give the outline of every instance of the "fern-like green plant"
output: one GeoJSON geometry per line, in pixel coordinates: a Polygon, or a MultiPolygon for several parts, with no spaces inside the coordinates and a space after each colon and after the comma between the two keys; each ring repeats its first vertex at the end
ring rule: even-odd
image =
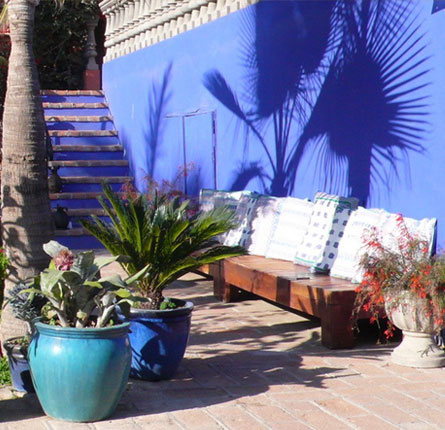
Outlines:
{"type": "Polygon", "coordinates": [[[124,199],[112,190],[109,184],[104,184],[103,189],[106,199],[100,197],[99,201],[112,222],[106,222],[96,216],[89,219],[80,221],[83,227],[99,240],[112,255],[122,255],[128,257],[119,263],[130,277],[148,264],[148,271],[135,285],[139,294],[148,299],[148,306],[152,309],[159,309],[164,300],[163,291],[166,286],[183,275],[204,265],[230,257],[245,254],[245,249],[239,246],[233,247],[221,245],[215,238],[236,226],[234,212],[224,207],[205,212],[189,215],[188,211],[189,201],[181,203],[178,198],[170,199],[156,195],[150,200],[141,194],[124,199]]]}

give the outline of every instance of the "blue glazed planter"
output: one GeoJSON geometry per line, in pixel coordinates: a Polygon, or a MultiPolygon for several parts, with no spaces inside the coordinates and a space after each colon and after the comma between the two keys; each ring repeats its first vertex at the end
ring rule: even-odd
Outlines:
{"type": "Polygon", "coordinates": [[[132,360],[130,376],[135,378],[154,381],[172,378],[184,356],[190,331],[191,319],[191,313],[193,309],[193,303],[180,300],[174,300],[178,308],[166,310],[146,310],[132,309],[130,316],[130,331],[129,335],[132,351],[132,360]]]}
{"type": "Polygon", "coordinates": [[[79,329],[58,327],[36,322],[36,333],[29,347],[28,356],[34,386],[41,405],[47,415],[63,420],[81,422],[97,421],[109,417],[113,412],[127,384],[131,360],[131,350],[128,338],[129,322],[112,327],[79,329]]]}
{"type": "Polygon", "coordinates": [[[34,388],[31,377],[30,370],[27,358],[27,347],[21,346],[14,341],[22,338],[19,337],[5,340],[3,345],[8,357],[8,361],[12,382],[13,388],[18,391],[30,393],[34,393],[34,388]]]}

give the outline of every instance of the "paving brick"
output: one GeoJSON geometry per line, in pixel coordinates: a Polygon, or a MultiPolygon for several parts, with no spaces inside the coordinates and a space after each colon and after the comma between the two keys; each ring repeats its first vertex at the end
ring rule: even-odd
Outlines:
{"type": "Polygon", "coordinates": [[[384,420],[396,425],[404,424],[417,423],[419,420],[419,418],[412,415],[403,410],[403,405],[397,405],[401,407],[396,407],[392,405],[383,404],[383,405],[374,405],[369,405],[368,410],[384,420]]]}
{"type": "Polygon", "coordinates": [[[121,420],[110,420],[94,423],[93,429],[97,430],[141,430],[144,428],[132,418],[125,421],[121,420]]]}
{"type": "Polygon", "coordinates": [[[320,400],[316,402],[320,407],[329,411],[334,415],[342,417],[347,417],[362,416],[367,414],[366,410],[351,403],[346,400],[339,398],[334,398],[326,400],[320,400]]]}
{"type": "MultiPolygon", "coordinates": [[[[53,430],[92,430],[94,429],[93,424],[87,423],[79,423],[67,422],[50,418],[48,422],[47,421],[48,429],[53,430]]],[[[110,429],[112,429],[116,428],[112,423],[110,429]]],[[[126,430],[128,429],[124,429],[122,430],[126,430]]]]}
{"type": "Polygon", "coordinates": [[[244,409],[242,407],[231,404],[229,405],[221,405],[211,406],[208,408],[208,412],[215,417],[229,429],[232,430],[268,430],[268,427],[256,419],[244,409]]]}
{"type": "Polygon", "coordinates": [[[144,430],[182,430],[185,428],[179,424],[173,416],[169,413],[164,413],[160,414],[148,414],[134,417],[133,421],[144,430]]]}
{"type": "Polygon", "coordinates": [[[346,429],[350,430],[351,426],[341,421],[329,414],[321,410],[317,410],[315,411],[310,411],[299,414],[299,418],[304,422],[311,426],[315,429],[320,430],[346,430],[346,429]]]}
{"type": "Polygon", "coordinates": [[[249,412],[253,416],[257,418],[273,428],[275,428],[281,424],[279,423],[287,423],[291,421],[294,421],[294,417],[287,412],[281,407],[275,406],[268,404],[264,405],[252,404],[245,405],[245,410],[249,412]]]}
{"type": "Polygon", "coordinates": [[[193,409],[187,410],[173,412],[174,417],[188,430],[222,430],[223,426],[219,423],[217,419],[208,414],[205,410],[199,409],[193,409]]]}
{"type": "Polygon", "coordinates": [[[353,417],[348,418],[348,421],[355,425],[357,429],[364,430],[395,430],[401,428],[398,426],[396,426],[385,421],[372,415],[365,415],[367,416],[353,417]]]}

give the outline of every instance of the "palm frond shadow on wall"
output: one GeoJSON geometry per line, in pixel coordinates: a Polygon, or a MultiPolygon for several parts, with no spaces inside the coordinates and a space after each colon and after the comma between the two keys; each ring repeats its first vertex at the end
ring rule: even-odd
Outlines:
{"type": "Polygon", "coordinates": [[[243,48],[241,52],[246,73],[242,88],[235,92],[219,71],[211,70],[204,75],[203,83],[213,96],[235,115],[244,128],[244,158],[233,183],[238,189],[244,187],[256,176],[266,183],[265,192],[280,196],[292,194],[298,186],[295,181],[303,156],[309,149],[317,161],[313,174],[315,180],[322,177],[320,187],[328,191],[346,190],[364,202],[368,200],[373,184],[389,184],[389,176],[401,177],[402,170],[409,171],[409,153],[425,151],[422,141],[427,131],[428,101],[428,59],[415,2],[400,0],[364,0],[360,1],[274,2],[260,2],[257,7],[246,10],[242,28],[243,48]],[[261,160],[249,160],[249,148],[254,144],[262,150],[261,160]],[[265,129],[272,127],[274,137],[266,139],[265,129]]]}

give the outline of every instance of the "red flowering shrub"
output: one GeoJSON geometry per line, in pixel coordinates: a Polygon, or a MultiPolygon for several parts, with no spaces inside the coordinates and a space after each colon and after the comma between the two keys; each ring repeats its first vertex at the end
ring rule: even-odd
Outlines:
{"type": "MultiPolygon", "coordinates": [[[[183,181],[195,167],[193,163],[189,163],[185,168],[181,166],[178,170],[176,177],[171,181],[163,179],[160,183],[148,175],[144,178],[146,183],[146,190],[144,195],[148,203],[153,202],[155,198],[159,199],[162,201],[169,201],[178,198],[181,203],[186,201],[186,200],[190,202],[187,210],[187,215],[192,216],[197,213],[199,204],[197,198],[186,194],[181,190],[183,181]]],[[[131,182],[127,182],[122,186],[123,198],[125,200],[135,200],[141,196],[141,194],[131,182]]]]}
{"type": "MultiPolygon", "coordinates": [[[[357,294],[355,303],[354,316],[356,320],[361,310],[371,314],[370,320],[377,323],[386,299],[390,299],[390,308],[397,307],[401,299],[401,293],[406,292],[423,300],[427,317],[432,317],[436,326],[440,328],[444,326],[445,310],[445,257],[441,255],[431,256],[428,242],[422,238],[413,236],[408,230],[402,216],[398,214],[397,221],[398,230],[396,233],[394,243],[389,246],[385,245],[381,233],[376,229],[369,230],[363,239],[368,250],[361,259],[360,266],[365,270],[363,280],[356,290],[357,294]]],[[[392,337],[394,329],[392,323],[388,320],[388,328],[384,333],[387,338],[392,337]]]]}

